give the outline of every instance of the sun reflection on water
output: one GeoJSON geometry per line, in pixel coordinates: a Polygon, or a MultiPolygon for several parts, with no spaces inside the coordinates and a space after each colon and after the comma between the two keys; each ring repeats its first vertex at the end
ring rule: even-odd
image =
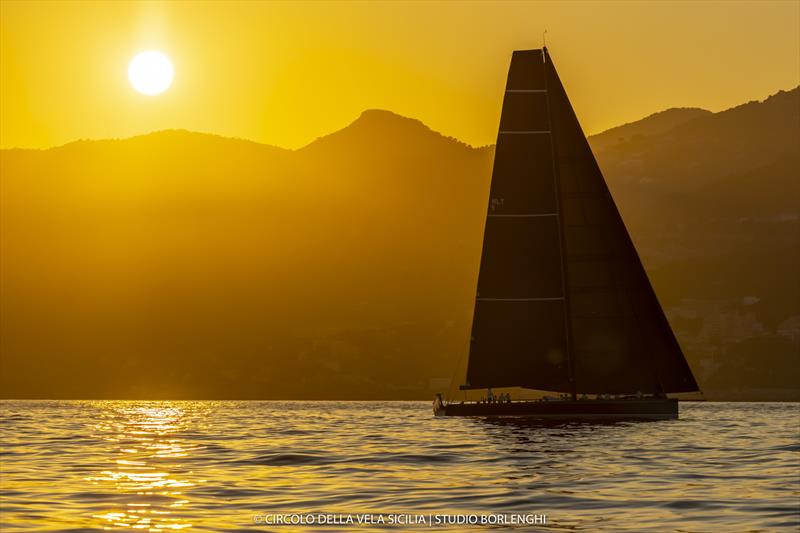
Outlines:
{"type": "Polygon", "coordinates": [[[156,532],[191,528],[192,524],[182,515],[181,509],[190,502],[182,497],[184,490],[204,481],[191,478],[192,472],[184,469],[179,462],[203,447],[197,444],[191,444],[180,435],[186,428],[184,409],[176,403],[164,402],[149,402],[143,405],[121,402],[112,408],[103,410],[101,418],[92,428],[95,437],[107,442],[115,449],[116,460],[112,467],[84,479],[92,484],[100,486],[107,491],[111,485],[121,497],[105,512],[92,515],[92,519],[99,520],[103,529],[132,529],[156,532]]]}
{"type": "MultiPolygon", "coordinates": [[[[658,523],[658,530],[717,531],[721,532],[797,530],[798,459],[800,455],[797,422],[800,412],[795,404],[741,404],[691,403],[683,406],[680,420],[637,424],[552,424],[432,417],[427,402],[221,402],[13,401],[0,404],[0,532],[123,531],[266,531],[263,526],[254,528],[257,513],[474,513],[545,512],[549,527],[560,530],[639,531],[658,523]]],[[[436,528],[437,533],[461,533],[463,526],[436,528]]],[[[286,526],[280,533],[307,531],[307,527],[286,526]]],[[[358,531],[385,532],[389,528],[365,526],[358,531]]]]}

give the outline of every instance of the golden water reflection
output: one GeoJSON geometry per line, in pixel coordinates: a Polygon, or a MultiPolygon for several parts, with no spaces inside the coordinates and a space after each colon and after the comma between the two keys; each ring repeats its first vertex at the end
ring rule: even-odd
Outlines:
{"type": "Polygon", "coordinates": [[[183,497],[184,490],[205,481],[192,478],[192,473],[178,463],[201,449],[201,445],[189,443],[180,433],[186,429],[185,411],[178,403],[154,402],[143,405],[121,402],[110,409],[104,409],[99,420],[92,428],[95,436],[108,442],[116,459],[114,466],[84,479],[108,493],[111,485],[120,497],[104,512],[91,516],[105,529],[132,529],[156,532],[191,528],[192,524],[182,515],[181,510],[189,501],[183,497]]]}
{"type": "MultiPolygon", "coordinates": [[[[648,529],[732,532],[797,530],[798,459],[800,452],[797,430],[798,410],[795,404],[687,403],[678,420],[633,424],[548,424],[433,417],[426,402],[153,402],[15,401],[0,403],[0,530],[4,533],[117,530],[138,531],[200,530],[205,531],[267,531],[255,518],[266,514],[369,513],[437,514],[546,513],[550,529],[618,532],[648,529]]],[[[464,526],[436,528],[437,533],[462,533],[464,526]]],[[[279,527],[281,533],[308,531],[306,526],[279,527]]],[[[388,527],[366,525],[358,531],[385,532],[388,527]]]]}

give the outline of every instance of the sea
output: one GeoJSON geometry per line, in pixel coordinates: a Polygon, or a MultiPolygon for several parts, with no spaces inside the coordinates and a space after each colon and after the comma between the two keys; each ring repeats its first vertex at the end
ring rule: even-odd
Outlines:
{"type": "Polygon", "coordinates": [[[633,531],[728,532],[800,530],[800,404],[681,402],[680,420],[603,423],[540,423],[515,419],[435,418],[428,402],[128,401],[19,401],[1,402],[0,530],[4,532],[95,531],[327,531],[633,531]]]}

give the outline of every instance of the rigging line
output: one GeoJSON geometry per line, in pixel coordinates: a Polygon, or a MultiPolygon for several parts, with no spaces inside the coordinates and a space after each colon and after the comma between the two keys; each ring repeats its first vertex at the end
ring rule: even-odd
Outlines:
{"type": "MultiPolygon", "coordinates": [[[[462,373],[461,371],[463,367],[464,380],[466,383],[466,375],[469,359],[469,355],[471,351],[472,333],[472,323],[470,323],[469,330],[469,337],[467,347],[467,357],[458,357],[458,363],[453,365],[453,371],[450,379],[450,383],[448,388],[446,400],[453,398],[454,400],[460,388],[457,384],[457,378],[462,373]]],[[[467,395],[465,391],[463,395],[467,395]]]]}

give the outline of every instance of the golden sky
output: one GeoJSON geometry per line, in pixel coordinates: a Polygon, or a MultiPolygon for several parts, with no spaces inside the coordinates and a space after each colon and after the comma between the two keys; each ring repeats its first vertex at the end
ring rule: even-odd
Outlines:
{"type": "Polygon", "coordinates": [[[594,133],[668,107],[697,106],[716,111],[800,84],[800,1],[716,2],[342,2],[52,2],[0,1],[0,147],[49,147],[81,138],[123,137],[163,129],[178,128],[241,137],[294,149],[346,125],[367,108],[383,108],[422,120],[434,129],[476,145],[494,143],[508,62],[512,49],[540,47],[545,28],[550,51],[586,132],[594,133]],[[175,82],[164,94],[149,97],[139,94],[129,84],[126,68],[137,51],[159,49],[173,59],[175,82]]]}

